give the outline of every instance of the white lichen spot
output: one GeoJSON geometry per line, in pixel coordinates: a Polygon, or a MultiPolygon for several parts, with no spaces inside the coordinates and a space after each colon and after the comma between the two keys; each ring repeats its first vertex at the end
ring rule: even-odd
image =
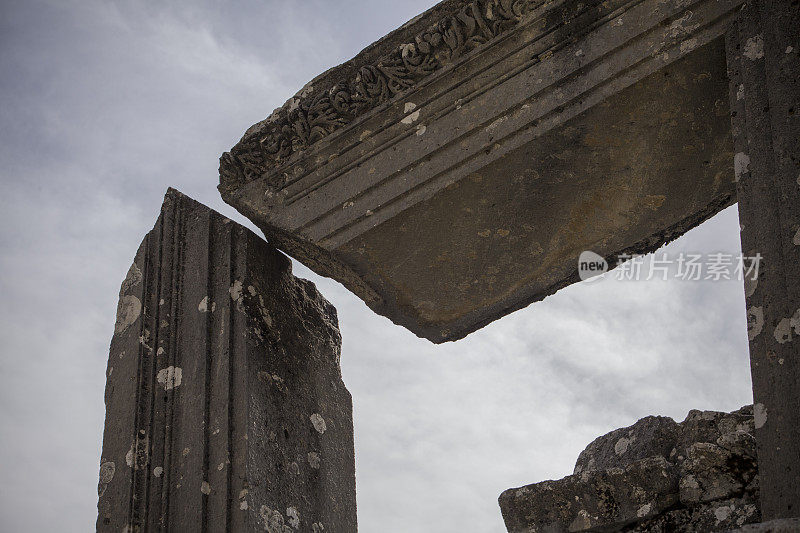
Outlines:
{"type": "Polygon", "coordinates": [[[652,503],[647,503],[649,504],[642,505],[637,511],[637,517],[642,518],[646,516],[651,512],[652,508],[652,503]]]}
{"type": "Polygon", "coordinates": [[[800,246],[800,228],[799,228],[793,237],[792,241],[795,246],[800,246]]]}
{"type": "Polygon", "coordinates": [[[187,447],[183,449],[182,454],[184,457],[189,455],[190,451],[191,450],[187,447]]]}
{"type": "Polygon", "coordinates": [[[681,43],[679,48],[681,53],[685,53],[695,49],[698,45],[698,38],[691,38],[686,40],[681,43]]]}
{"type": "Polygon", "coordinates": [[[115,335],[123,332],[129,327],[136,322],[141,314],[142,306],[141,301],[136,296],[130,295],[124,295],[119,301],[117,309],[115,328],[115,335]]]}
{"type": "Polygon", "coordinates": [[[789,54],[793,52],[794,48],[792,46],[788,46],[785,51],[786,54],[789,54]]]}
{"type": "Polygon", "coordinates": [[[592,522],[591,515],[584,509],[580,509],[575,519],[570,523],[569,527],[569,531],[579,531],[591,528],[592,522]]]}
{"type": "Polygon", "coordinates": [[[134,464],[135,454],[135,443],[132,443],[131,447],[127,453],[125,458],[127,466],[133,468],[134,464]]]}
{"type": "Polygon", "coordinates": [[[322,434],[326,431],[327,427],[325,421],[321,415],[317,413],[313,413],[309,418],[313,426],[318,433],[322,434]]]}
{"type": "Polygon", "coordinates": [[[247,510],[248,508],[248,502],[245,500],[244,500],[240,502],[239,506],[240,510],[247,510]]]}
{"type": "Polygon", "coordinates": [[[159,466],[154,468],[153,473],[155,477],[159,478],[162,476],[163,472],[163,467],[159,466]]]}
{"type": "Polygon", "coordinates": [[[204,313],[209,311],[209,300],[208,296],[205,296],[200,302],[198,305],[198,309],[199,311],[204,313]]]}
{"type": "Polygon", "coordinates": [[[163,355],[165,351],[163,347],[159,347],[156,352],[157,356],[159,356],[163,355]]]}
{"type": "Polygon", "coordinates": [[[211,488],[210,484],[206,481],[201,482],[201,489],[200,487],[201,492],[205,495],[209,495],[211,492],[211,488]]]}
{"type": "Polygon", "coordinates": [[[225,463],[221,463],[217,466],[217,470],[220,471],[222,471],[224,469],[225,465],[225,463]]]}
{"type": "Polygon", "coordinates": [[[408,125],[412,124],[419,119],[420,114],[420,110],[416,110],[401,120],[401,123],[408,125]]]}
{"type": "Polygon", "coordinates": [[[133,287],[142,282],[143,276],[141,271],[137,265],[134,262],[129,269],[123,282],[120,291],[120,295],[122,295],[133,287]]]}
{"type": "Polygon", "coordinates": [[[425,134],[427,129],[425,125],[419,125],[417,128],[416,134],[417,136],[421,136],[425,134]]]}
{"type": "Polygon", "coordinates": [[[763,307],[757,306],[752,306],[747,311],[747,318],[748,338],[751,342],[762,332],[764,324],[764,320],[763,307]]]}
{"type": "Polygon", "coordinates": [[[785,318],[780,321],[774,332],[774,336],[778,343],[783,344],[793,340],[793,331],[795,335],[800,335],[800,309],[798,309],[792,317],[785,318]]]}
{"type": "Polygon", "coordinates": [[[763,57],[764,55],[764,44],[762,35],[760,34],[748,39],[744,45],[743,54],[746,58],[754,61],[763,57]]]}
{"type": "Polygon", "coordinates": [[[157,381],[164,387],[165,391],[171,390],[181,385],[182,381],[182,369],[179,367],[170,366],[159,371],[157,375],[157,381]]]}
{"type": "Polygon", "coordinates": [[[404,108],[404,113],[408,113],[415,110],[417,106],[415,105],[417,104],[410,102],[406,102],[404,108]]]}
{"type": "Polygon", "coordinates": [[[348,209],[354,206],[354,202],[352,201],[348,201],[343,204],[342,209],[348,209]]]}
{"type": "Polygon", "coordinates": [[[783,318],[779,323],[774,332],[774,336],[776,340],[779,344],[783,344],[792,340],[792,335],[791,320],[788,318],[783,318]]]}
{"type": "Polygon", "coordinates": [[[756,429],[762,428],[765,424],[767,420],[767,410],[765,406],[761,403],[756,403],[754,406],[754,425],[756,429]]]}
{"type": "Polygon", "coordinates": [[[314,469],[320,469],[321,459],[318,453],[314,452],[309,452],[307,455],[308,462],[310,466],[314,469]]]}
{"type": "Polygon", "coordinates": [[[738,182],[745,173],[749,172],[750,159],[748,155],[741,152],[735,154],[734,158],[734,162],[735,180],[738,182]]]}
{"type": "Polygon", "coordinates": [[[290,531],[284,520],[283,516],[279,511],[270,509],[267,505],[262,505],[259,510],[259,514],[264,523],[264,530],[268,533],[286,533],[290,531]]]}
{"type": "Polygon", "coordinates": [[[582,49],[578,49],[575,53],[575,56],[578,57],[582,56],[584,55],[584,51],[582,49]]]}
{"type": "Polygon", "coordinates": [[[292,507],[288,507],[286,511],[286,516],[287,514],[289,525],[295,529],[299,529],[300,523],[300,516],[296,508],[292,507]]]}
{"type": "Polygon", "coordinates": [[[630,439],[624,437],[619,439],[616,443],[614,447],[615,453],[620,456],[626,452],[631,441],[630,439]]]}
{"type": "Polygon", "coordinates": [[[242,299],[243,293],[243,285],[241,280],[235,280],[231,287],[229,288],[229,292],[231,297],[235,302],[240,303],[242,299]]]}
{"type": "Polygon", "coordinates": [[[737,101],[742,100],[744,97],[744,84],[740,84],[737,89],[736,97],[737,101]]]}
{"type": "Polygon", "coordinates": [[[324,526],[322,522],[320,522],[312,524],[312,533],[321,533],[325,530],[324,526]]]}
{"type": "Polygon", "coordinates": [[[115,472],[115,462],[106,461],[101,463],[99,474],[99,481],[103,484],[107,484],[111,482],[114,476],[115,472]]]}
{"type": "Polygon", "coordinates": [[[714,510],[714,514],[718,524],[728,519],[730,515],[734,509],[733,506],[720,506],[714,510]]]}

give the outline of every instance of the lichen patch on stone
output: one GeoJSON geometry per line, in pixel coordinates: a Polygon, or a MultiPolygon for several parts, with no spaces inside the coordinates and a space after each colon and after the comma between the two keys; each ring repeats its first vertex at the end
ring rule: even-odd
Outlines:
{"type": "Polygon", "coordinates": [[[327,428],[326,423],[323,417],[319,413],[315,413],[310,416],[311,422],[316,431],[320,434],[324,434],[327,428]]]}
{"type": "Polygon", "coordinates": [[[141,301],[136,296],[130,295],[125,295],[120,299],[118,304],[116,321],[115,326],[115,334],[119,334],[123,332],[129,327],[136,322],[141,314],[142,308],[141,301]]]}
{"type": "Polygon", "coordinates": [[[746,58],[754,61],[764,57],[764,44],[762,35],[758,34],[748,39],[744,45],[743,54],[746,58]]]}
{"type": "Polygon", "coordinates": [[[159,371],[157,375],[157,382],[163,386],[165,391],[171,390],[181,385],[182,381],[182,368],[178,367],[170,366],[159,371]]]}
{"type": "Polygon", "coordinates": [[[768,415],[766,407],[761,403],[756,403],[753,408],[754,420],[754,425],[755,429],[759,429],[763,427],[767,420],[767,415],[768,415]]]}

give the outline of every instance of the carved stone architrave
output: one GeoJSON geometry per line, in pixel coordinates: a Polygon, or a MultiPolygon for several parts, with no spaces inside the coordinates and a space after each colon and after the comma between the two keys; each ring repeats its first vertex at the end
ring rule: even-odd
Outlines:
{"type": "Polygon", "coordinates": [[[577,258],[583,250],[593,250],[614,265],[619,254],[652,251],[735,201],[723,37],[740,0],[610,0],[604,1],[454,0],[443,2],[366,49],[354,59],[319,76],[269,118],[251,127],[239,143],[221,158],[220,189],[223,198],[259,226],[271,242],[321,274],[338,279],[377,312],[435,342],[458,339],[492,321],[577,281],[577,258]]]}

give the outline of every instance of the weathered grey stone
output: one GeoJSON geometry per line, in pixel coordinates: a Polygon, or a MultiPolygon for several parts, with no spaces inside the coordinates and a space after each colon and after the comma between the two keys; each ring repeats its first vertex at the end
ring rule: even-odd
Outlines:
{"type": "Polygon", "coordinates": [[[689,508],[685,507],[668,511],[652,519],[644,521],[631,527],[621,530],[626,533],[683,533],[718,532],[759,520],[760,516],[757,504],[751,499],[743,498],[712,502],[708,505],[689,508]]]}
{"type": "Polygon", "coordinates": [[[763,519],[800,517],[800,353],[800,141],[800,4],[795,0],[753,0],[741,11],[727,38],[732,124],[736,154],[742,249],[746,256],[761,255],[758,277],[750,276],[745,282],[755,419],[755,435],[757,439],[763,519]]]}
{"type": "Polygon", "coordinates": [[[704,411],[694,410],[690,411],[685,420],[680,423],[680,429],[676,443],[677,453],[685,455],[687,448],[696,443],[718,443],[719,439],[725,436],[730,439],[732,435],[743,433],[753,435],[754,431],[753,406],[746,406],[736,411],[729,413],[714,411],[704,411]]]}
{"type": "Polygon", "coordinates": [[[748,406],[731,413],[692,410],[683,422],[678,425],[669,417],[645,417],[632,426],[613,431],[593,441],[580,455],[573,475],[558,481],[549,481],[507,491],[500,496],[500,506],[509,531],[606,531],[669,532],[722,531],[761,519],[758,503],[758,481],[752,407],[748,406]],[[649,484],[637,481],[634,487],[630,477],[618,475],[624,471],[641,472],[642,465],[663,464],[671,477],[669,484],[656,475],[649,484]],[[639,498],[636,502],[650,507],[639,507],[633,515],[631,504],[618,505],[619,501],[626,502],[624,494],[632,494],[639,498]],[[602,503],[589,495],[602,494],[606,499],[602,503]],[[599,511],[601,504],[617,513],[599,511]]]}
{"type": "Polygon", "coordinates": [[[676,467],[661,457],[654,457],[633,462],[625,468],[614,468],[603,471],[589,471],[567,477],[557,481],[548,481],[505,491],[498,500],[508,532],[545,532],[549,533],[603,530],[617,530],[628,524],[658,515],[678,502],[678,475],[676,467]]]}
{"type": "Polygon", "coordinates": [[[318,77],[272,116],[250,128],[240,142],[220,159],[221,196],[263,229],[270,241],[319,273],[337,279],[379,313],[435,342],[458,339],[490,322],[578,280],[578,256],[591,249],[615,266],[618,254],[651,252],[736,201],[722,36],[741,0],[661,0],[588,2],[529,0],[447,0],[373,45],[352,60],[318,77]]]}
{"type": "Polygon", "coordinates": [[[146,237],[122,286],[114,336],[111,343],[106,386],[106,421],[100,470],[97,531],[264,531],[286,533],[294,531],[356,532],[356,511],[351,398],[342,381],[339,368],[340,340],[335,309],[319,294],[310,282],[292,277],[290,261],[250,231],[174,190],[169,190],[155,227],[146,237]]]}
{"type": "Polygon", "coordinates": [[[593,441],[579,456],[574,470],[575,474],[592,470],[604,470],[609,468],[625,466],[636,460],[654,456],[669,458],[677,442],[679,428],[677,423],[669,417],[647,416],[629,427],[615,430],[593,441]]]}
{"type": "MultiPolygon", "coordinates": [[[[688,447],[685,458],[680,464],[680,501],[686,505],[694,505],[741,495],[756,477],[757,467],[755,456],[755,443],[751,442],[752,448],[744,455],[711,443],[699,442],[688,447]]],[[[731,435],[730,440],[736,440],[735,449],[742,450],[741,442],[747,442],[743,434],[731,435]],[[743,438],[735,439],[736,435],[743,438]]]]}
{"type": "Polygon", "coordinates": [[[728,533],[796,533],[800,532],[800,519],[794,518],[788,519],[778,519],[756,524],[750,524],[730,532],[728,533]]]}

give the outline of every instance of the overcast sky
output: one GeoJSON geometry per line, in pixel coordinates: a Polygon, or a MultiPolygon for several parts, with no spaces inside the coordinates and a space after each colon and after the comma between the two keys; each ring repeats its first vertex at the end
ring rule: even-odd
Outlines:
{"type": "MultiPolygon", "coordinates": [[[[360,49],[435,3],[431,0],[382,0],[134,2],[3,0],[0,9],[0,500],[0,529],[5,532],[87,532],[94,528],[104,405],[104,378],[119,286],[145,233],[154,225],[166,187],[172,186],[244,224],[243,217],[223,203],[216,192],[218,156],[233,145],[251,124],[264,118],[315,75],[355,55],[360,49]]],[[[436,346],[377,316],[341,286],[296,264],[296,274],[313,280],[338,309],[343,338],[342,371],[354,402],[359,525],[362,532],[504,532],[497,497],[504,489],[569,474],[581,449],[597,436],[653,413],[682,419],[691,408],[731,410],[751,402],[743,292],[740,281],[605,281],[578,284],[497,322],[459,342],[436,346]]],[[[734,206],[669,246],[667,252],[739,253],[738,219],[734,206]]]]}

